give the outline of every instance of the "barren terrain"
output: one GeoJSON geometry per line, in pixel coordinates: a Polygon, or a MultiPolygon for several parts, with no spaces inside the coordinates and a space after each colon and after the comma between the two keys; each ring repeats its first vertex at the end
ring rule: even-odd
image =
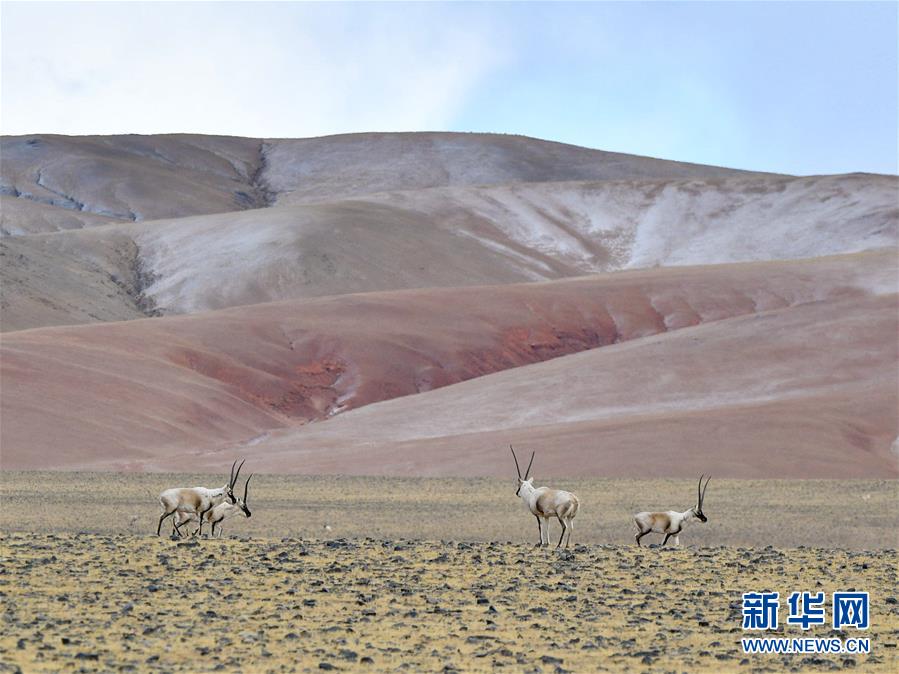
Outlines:
{"type": "Polygon", "coordinates": [[[733,477],[896,477],[897,342],[896,296],[804,305],[721,321],[588,351],[505,371],[403,399],[381,402],[341,415],[326,423],[276,431],[223,452],[199,451],[182,455],[181,461],[208,467],[239,455],[252,455],[266,471],[343,472],[409,475],[504,475],[505,457],[498,450],[510,443],[538,451],[543,475],[684,476],[707,472],[733,477]]]}
{"type": "Polygon", "coordinates": [[[0,375],[0,459],[4,469],[215,471],[236,456],[249,456],[265,471],[310,474],[499,476],[506,471],[495,451],[511,443],[540,450],[545,475],[687,477],[703,471],[730,477],[898,477],[897,352],[899,177],[882,175],[784,176],[617,154],[517,136],[439,133],[373,133],[306,139],[254,139],[187,135],[76,137],[38,135],[2,138],[0,240],[0,375]]]}
{"type": "MultiPolygon", "coordinates": [[[[0,638],[0,659],[7,671],[42,672],[71,671],[392,671],[665,672],[673,670],[708,672],[822,671],[853,666],[865,672],[891,672],[896,668],[899,615],[896,602],[896,485],[889,481],[737,481],[712,479],[705,508],[710,521],[685,530],[681,549],[637,548],[631,540],[629,514],[645,507],[688,507],[696,483],[691,480],[561,480],[583,500],[572,548],[564,553],[536,550],[533,520],[514,496],[514,480],[434,480],[255,476],[250,497],[252,518],[228,521],[225,539],[172,541],[151,536],[158,512],[153,495],[173,483],[209,482],[209,476],[30,473],[4,473],[0,482],[3,573],[0,577],[5,627],[0,638]],[[861,588],[871,593],[870,655],[742,655],[741,592],[762,589],[831,591],[861,588]]],[[[769,636],[854,637],[861,633],[786,627],[769,636]]]]}
{"type": "MultiPolygon", "coordinates": [[[[249,497],[252,517],[227,520],[225,534],[270,539],[359,538],[520,542],[537,542],[536,524],[516,496],[515,468],[507,447],[497,453],[505,463],[504,478],[402,478],[351,476],[313,476],[254,474],[249,497]]],[[[693,524],[680,539],[685,546],[714,546],[795,548],[799,546],[856,549],[895,549],[899,540],[895,525],[899,517],[899,486],[894,480],[735,480],[713,475],[706,497],[707,524],[693,524]],[[831,525],[825,533],[811,522],[824,517],[831,525]]],[[[219,486],[227,482],[228,463],[219,474],[40,472],[3,471],[0,475],[0,530],[52,534],[155,535],[160,508],[157,495],[165,488],[177,485],[219,486]]],[[[697,476],[686,479],[607,479],[559,477],[545,480],[545,467],[535,461],[536,484],[551,484],[577,492],[581,501],[572,543],[622,545],[633,544],[632,513],[647,509],[684,510],[694,504],[697,476]]],[[[651,536],[643,542],[661,543],[661,536],[651,536]]],[[[558,523],[552,522],[550,533],[559,534],[558,523]]],[[[256,470],[249,461],[244,469],[256,470]]]]}
{"type": "Polygon", "coordinates": [[[851,668],[872,673],[899,671],[899,559],[899,177],[880,175],[786,176],[619,154],[518,136],[444,133],[368,133],[305,139],[264,139],[188,135],[75,137],[38,135],[0,139],[0,672],[383,672],[815,672],[851,668]],[[178,485],[221,486],[237,458],[244,458],[252,517],[227,520],[222,539],[156,536],[161,490],[178,485]],[[743,655],[741,594],[765,589],[781,592],[781,637],[870,637],[871,654],[743,655]],[[535,482],[575,491],[581,503],[569,551],[534,549],[536,522],[516,497],[510,443],[525,456],[533,450],[535,482]],[[870,591],[870,631],[783,628],[789,592],[870,591]],[[698,475],[712,475],[703,510],[709,519],[680,532],[681,548],[633,544],[632,513],[693,507],[698,475]]]}
{"type": "MultiPolygon", "coordinates": [[[[183,134],[68,137],[42,134],[2,138],[3,165],[0,193],[43,205],[123,220],[150,220],[263,207],[284,202],[291,204],[402,189],[540,181],[689,178],[758,175],[735,170],[612,153],[524,137],[493,134],[409,133],[363,133],[307,139],[260,139],[183,134]]],[[[35,219],[8,223],[8,233],[59,229],[39,216],[46,210],[35,210],[35,219]]]]}
{"type": "Polygon", "coordinates": [[[357,198],[107,226],[4,239],[4,330],[111,320],[144,313],[180,314],[272,301],[396,289],[450,287],[549,280],[615,270],[804,258],[881,249],[897,244],[897,180],[886,176],[830,176],[806,178],[761,177],[695,180],[533,183],[479,187],[439,188],[367,195],[357,198]],[[92,310],[68,300],[80,288],[92,310]]]}
{"type": "MultiPolygon", "coordinates": [[[[844,468],[827,465],[854,442],[866,442],[871,449],[853,476],[893,474],[882,461],[895,434],[890,413],[889,368],[895,360],[893,297],[883,294],[896,270],[892,254],[869,253],[811,261],[629,272],[548,283],[358,295],[262,305],[179,318],[16,332],[2,338],[3,461],[6,468],[41,468],[48,453],[55,455],[56,467],[85,468],[96,466],[178,468],[181,453],[202,453],[220,463],[220,451],[250,452],[260,460],[288,444],[289,455],[266,467],[290,473],[453,474],[473,458],[465,452],[484,450],[499,439],[460,441],[457,419],[466,418],[463,433],[508,430],[513,441],[526,440],[534,427],[606,419],[618,422],[638,416],[718,410],[775,403],[794,404],[810,397],[836,405],[841,416],[857,415],[852,437],[837,436],[818,447],[820,469],[805,465],[808,476],[838,476],[844,468]],[[275,442],[266,435],[392,398],[420,393],[469,380],[470,385],[442,396],[400,400],[392,407],[378,407],[275,442]],[[462,453],[455,457],[410,454],[399,464],[370,447],[372,442],[432,441],[441,436],[452,437],[462,453]],[[515,368],[589,349],[580,359],[562,360],[541,369],[515,368]],[[667,367],[666,386],[659,400],[645,382],[667,367]],[[749,348],[737,363],[729,354],[764,337],[769,352],[749,348]],[[847,340],[868,353],[860,362],[844,350],[847,340]],[[819,381],[822,361],[830,368],[831,387],[819,381]],[[70,391],[80,386],[89,388],[75,404],[70,391]],[[370,446],[359,451],[347,428],[370,446]],[[507,378],[483,377],[509,369],[507,378]],[[733,323],[738,316],[766,318],[733,323]],[[778,362],[766,363],[776,346],[778,362]],[[117,440],[109,442],[110,422],[117,440]]],[[[546,440],[540,441],[556,471],[572,470],[577,462],[599,474],[627,475],[634,467],[617,468],[614,456],[589,456],[580,440],[564,464],[558,450],[571,439],[546,440]]],[[[692,474],[696,465],[729,473],[719,460],[699,451],[677,474],[692,474]]],[[[811,451],[823,438],[811,428],[800,439],[787,427],[776,442],[805,442],[811,451]]],[[[753,439],[734,434],[727,443],[753,446],[753,439]]],[[[676,457],[683,450],[670,442],[658,449],[676,457]]],[[[777,476],[782,467],[769,464],[767,471],[748,474],[777,476]]],[[[497,475],[495,463],[485,458],[479,464],[497,475]]]]}

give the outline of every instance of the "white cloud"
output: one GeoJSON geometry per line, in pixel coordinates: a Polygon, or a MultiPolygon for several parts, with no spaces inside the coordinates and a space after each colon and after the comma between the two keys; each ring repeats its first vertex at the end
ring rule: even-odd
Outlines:
{"type": "Polygon", "coordinates": [[[472,22],[441,20],[442,7],[423,5],[336,5],[268,3],[43,4],[5,3],[2,18],[2,92],[0,126],[5,134],[48,132],[75,134],[188,132],[297,137],[366,130],[417,130],[445,128],[480,83],[504,62],[503,50],[493,41],[488,21],[472,7],[472,22]]]}

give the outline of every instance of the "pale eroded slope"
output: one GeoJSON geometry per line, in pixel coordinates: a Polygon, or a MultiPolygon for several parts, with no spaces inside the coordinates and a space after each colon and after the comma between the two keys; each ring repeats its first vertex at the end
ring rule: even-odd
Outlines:
{"type": "MultiPolygon", "coordinates": [[[[109,307],[96,316],[122,315],[149,307],[169,315],[286,299],[403,288],[442,287],[555,279],[615,269],[809,257],[895,246],[897,234],[896,178],[854,175],[803,178],[762,177],[660,182],[641,181],[538,183],[485,187],[441,188],[372,195],[338,202],[274,208],[107,227],[35,237],[30,249],[48,251],[47,268],[57,266],[54,256],[68,258],[70,267],[85,259],[82,281],[86,297],[98,294],[91,284],[107,285],[109,268],[140,269],[127,283],[138,289],[137,295],[109,294],[109,307]],[[124,250],[135,251],[135,261],[116,258],[124,250]]],[[[4,302],[16,319],[4,322],[7,330],[96,319],[65,309],[56,294],[75,292],[66,278],[59,288],[4,285],[4,302]],[[56,315],[28,317],[28,306],[61,306],[56,315]]],[[[15,276],[16,260],[2,273],[15,276]]],[[[30,268],[42,266],[34,258],[30,268]]]]}

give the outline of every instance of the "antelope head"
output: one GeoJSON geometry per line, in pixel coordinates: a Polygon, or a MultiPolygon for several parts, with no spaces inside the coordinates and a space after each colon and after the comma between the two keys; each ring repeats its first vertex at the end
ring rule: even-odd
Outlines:
{"type": "Polygon", "coordinates": [[[533,478],[528,477],[534,458],[536,452],[533,452],[524,477],[523,478],[520,472],[520,468],[514,450],[510,444],[510,449],[512,452],[518,475],[518,487],[516,491],[516,496],[519,496],[521,487],[526,483],[531,483],[532,487],[533,478]]]}
{"type": "Polygon", "coordinates": [[[236,459],[232,465],[231,472],[228,485],[225,488],[225,494],[227,498],[232,505],[237,503],[237,499],[234,495],[233,488],[237,481],[240,470],[245,462],[245,458],[243,462],[242,460],[239,467],[236,459]],[[235,473],[235,466],[237,466],[237,469],[235,473]]]}
{"type": "Polygon", "coordinates": [[[710,476],[706,479],[705,486],[702,482],[704,475],[701,475],[697,489],[697,506],[693,508],[693,512],[698,519],[703,522],[707,522],[707,518],[704,514],[702,510],[705,492],[710,476]]]}
{"type": "Polygon", "coordinates": [[[246,480],[244,494],[242,499],[238,499],[236,505],[241,509],[243,513],[247,518],[251,517],[251,513],[247,505],[247,500],[248,486],[249,482],[253,475],[252,473],[246,480]]]}

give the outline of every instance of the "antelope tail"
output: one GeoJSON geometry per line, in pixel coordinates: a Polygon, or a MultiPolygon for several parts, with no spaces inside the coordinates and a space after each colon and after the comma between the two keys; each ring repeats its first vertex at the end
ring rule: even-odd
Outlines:
{"type": "Polygon", "coordinates": [[[575,516],[579,510],[579,503],[578,498],[572,495],[572,501],[567,508],[564,517],[571,518],[575,516]]]}

